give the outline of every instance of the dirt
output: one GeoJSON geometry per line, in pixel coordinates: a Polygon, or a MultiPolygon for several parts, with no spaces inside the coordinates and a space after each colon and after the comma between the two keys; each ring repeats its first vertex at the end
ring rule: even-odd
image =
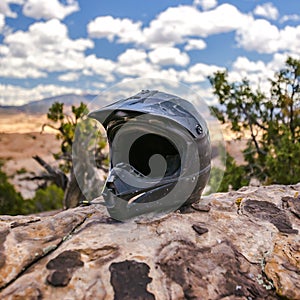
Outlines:
{"type": "MultiPolygon", "coordinates": [[[[20,133],[39,132],[41,131],[43,124],[47,123],[47,118],[46,114],[26,114],[22,112],[18,113],[8,113],[0,110],[0,133],[20,133]]],[[[49,133],[55,133],[48,127],[44,130],[49,133]]]]}
{"type": "Polygon", "coordinates": [[[33,196],[37,187],[37,183],[31,181],[23,180],[26,177],[41,173],[43,170],[41,166],[32,158],[35,155],[40,155],[47,163],[56,164],[52,154],[59,151],[60,143],[56,138],[54,131],[47,127],[45,129],[43,133],[41,133],[42,127],[47,121],[46,115],[28,115],[23,113],[13,114],[8,114],[0,113],[0,160],[5,162],[3,169],[7,174],[11,183],[15,185],[17,191],[21,192],[24,198],[29,198],[33,196]]]}
{"type": "Polygon", "coordinates": [[[46,133],[41,134],[37,132],[33,132],[29,133],[0,133],[0,160],[4,161],[3,169],[7,174],[11,183],[15,186],[17,191],[21,192],[24,198],[29,198],[33,197],[39,182],[24,180],[27,176],[37,175],[44,171],[43,169],[32,157],[36,155],[41,156],[44,160],[53,165],[57,165],[52,154],[59,151],[60,143],[54,134],[46,133]]]}
{"type": "Polygon", "coordinates": [[[39,155],[45,159],[53,161],[53,153],[58,152],[60,143],[56,138],[54,130],[48,127],[41,133],[43,124],[47,123],[47,119],[46,115],[32,115],[21,113],[8,114],[2,112],[0,115],[0,160],[5,160],[5,165],[4,170],[10,175],[14,175],[19,170],[23,168],[30,172],[34,172],[39,165],[31,158],[35,155],[39,155]]]}

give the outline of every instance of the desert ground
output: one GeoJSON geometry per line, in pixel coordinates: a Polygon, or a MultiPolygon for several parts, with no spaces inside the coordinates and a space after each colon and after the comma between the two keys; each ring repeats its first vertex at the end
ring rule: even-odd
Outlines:
{"type": "MultiPolygon", "coordinates": [[[[42,134],[41,131],[42,127],[47,121],[46,115],[31,115],[23,113],[6,114],[0,113],[0,160],[4,161],[4,170],[9,176],[11,183],[13,183],[18,191],[20,191],[25,198],[33,197],[37,184],[31,181],[23,180],[22,179],[31,175],[40,173],[44,170],[32,157],[35,155],[39,155],[47,162],[55,166],[55,161],[52,154],[59,151],[60,143],[56,138],[55,132],[47,126],[42,134]]],[[[223,133],[227,150],[239,163],[243,163],[243,159],[241,149],[245,146],[246,140],[240,141],[236,140],[231,136],[229,131],[224,129],[223,133]]]]}
{"type": "Polygon", "coordinates": [[[26,133],[6,133],[0,132],[0,139],[1,146],[0,151],[0,160],[5,161],[3,169],[8,175],[11,183],[15,185],[16,189],[21,192],[25,198],[29,198],[33,196],[38,184],[32,181],[22,180],[26,177],[41,173],[43,170],[41,166],[31,157],[37,155],[41,156],[46,161],[54,165],[54,161],[52,153],[59,150],[59,143],[54,134],[45,133],[41,134],[36,132],[26,133]]]}
{"type": "Polygon", "coordinates": [[[55,133],[47,128],[41,134],[42,125],[47,122],[46,115],[29,115],[22,113],[17,114],[0,114],[0,160],[4,161],[4,165],[3,169],[8,175],[11,182],[15,185],[16,189],[22,193],[25,198],[29,198],[32,197],[37,186],[34,182],[26,181],[21,179],[34,174],[38,174],[43,171],[42,167],[31,157],[38,155],[51,164],[55,163],[53,156],[53,153],[59,151],[59,142],[56,138],[55,133]]]}

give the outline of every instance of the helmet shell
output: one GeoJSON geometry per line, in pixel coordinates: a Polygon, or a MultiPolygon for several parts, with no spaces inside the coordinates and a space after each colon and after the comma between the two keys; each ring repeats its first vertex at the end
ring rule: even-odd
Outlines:
{"type": "Polygon", "coordinates": [[[208,128],[204,119],[190,102],[174,95],[156,91],[144,90],[133,96],[116,102],[101,109],[91,112],[88,116],[97,120],[102,124],[106,131],[110,150],[110,168],[103,192],[103,196],[110,214],[115,219],[124,220],[147,213],[156,213],[173,211],[183,206],[188,205],[200,199],[201,194],[207,183],[210,174],[211,150],[208,128]],[[166,167],[157,181],[157,175],[149,166],[153,157],[157,157],[155,165],[160,169],[166,167]]]}

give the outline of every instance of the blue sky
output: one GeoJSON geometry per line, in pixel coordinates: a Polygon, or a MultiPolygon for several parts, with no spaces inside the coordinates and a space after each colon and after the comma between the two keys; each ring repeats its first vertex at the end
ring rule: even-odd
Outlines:
{"type": "Polygon", "coordinates": [[[68,93],[97,93],[115,84],[133,78],[159,78],[182,82],[197,91],[202,98],[209,101],[213,99],[207,76],[220,69],[228,69],[231,80],[239,80],[246,76],[254,86],[268,91],[268,79],[283,66],[288,55],[299,58],[300,52],[300,0],[282,1],[238,0],[232,1],[210,0],[185,0],[143,1],[129,0],[119,1],[79,0],[1,0],[0,7],[0,105],[21,104],[46,97],[68,93]]]}

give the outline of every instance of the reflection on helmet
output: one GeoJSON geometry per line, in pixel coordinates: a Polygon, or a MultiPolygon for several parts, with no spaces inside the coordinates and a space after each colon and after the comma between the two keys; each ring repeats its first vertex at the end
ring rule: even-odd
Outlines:
{"type": "Polygon", "coordinates": [[[129,98],[115,103],[90,113],[89,117],[97,119],[104,127],[106,131],[110,149],[110,171],[103,192],[103,196],[110,214],[114,219],[125,220],[137,216],[150,213],[154,214],[171,212],[183,206],[188,205],[198,200],[208,180],[210,171],[211,152],[209,135],[206,123],[191,103],[176,96],[157,91],[151,91],[147,90],[129,98]]]}

